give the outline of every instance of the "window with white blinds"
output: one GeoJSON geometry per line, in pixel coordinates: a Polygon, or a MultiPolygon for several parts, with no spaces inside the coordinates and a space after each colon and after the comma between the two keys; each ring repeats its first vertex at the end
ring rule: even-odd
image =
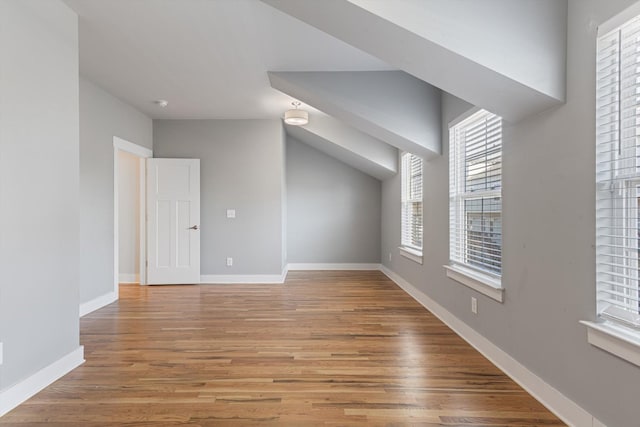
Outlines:
{"type": "Polygon", "coordinates": [[[453,265],[458,264],[495,276],[500,276],[502,269],[502,197],[501,193],[502,183],[502,121],[500,117],[486,111],[481,110],[450,128],[450,260],[453,265]]]}
{"type": "Polygon", "coordinates": [[[640,84],[640,16],[610,32],[598,36],[597,47],[596,128],[596,246],[597,304],[599,316],[640,330],[640,248],[639,244],[640,234],[640,84]]]}
{"type": "Polygon", "coordinates": [[[401,214],[402,220],[401,233],[401,243],[403,247],[412,249],[418,252],[422,252],[423,237],[423,159],[411,153],[403,153],[401,160],[401,214]]]}

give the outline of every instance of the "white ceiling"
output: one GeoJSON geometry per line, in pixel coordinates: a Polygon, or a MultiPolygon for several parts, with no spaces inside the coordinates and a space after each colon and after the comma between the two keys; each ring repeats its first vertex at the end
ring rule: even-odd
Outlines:
{"type": "Polygon", "coordinates": [[[292,98],[270,87],[267,71],[331,71],[392,69],[387,64],[316,29],[255,0],[64,0],[80,17],[80,69],[82,75],[153,118],[277,118],[288,108],[292,98]],[[170,105],[163,110],[152,103],[157,99],[167,99],[170,105]]]}

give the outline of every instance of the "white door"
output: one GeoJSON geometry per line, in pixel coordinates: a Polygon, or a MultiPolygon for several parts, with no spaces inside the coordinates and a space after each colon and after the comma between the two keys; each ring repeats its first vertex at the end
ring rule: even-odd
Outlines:
{"type": "Polygon", "coordinates": [[[157,159],[147,159],[147,284],[192,284],[200,282],[200,159],[157,159]]]}

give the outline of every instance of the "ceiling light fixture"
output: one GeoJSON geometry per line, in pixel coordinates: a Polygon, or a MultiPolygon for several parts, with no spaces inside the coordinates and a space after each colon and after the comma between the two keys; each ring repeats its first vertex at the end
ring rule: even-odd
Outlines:
{"type": "Polygon", "coordinates": [[[291,109],[285,112],[284,117],[284,122],[289,125],[300,126],[308,124],[309,120],[309,115],[307,111],[299,109],[301,103],[297,101],[292,102],[292,106],[294,106],[294,109],[291,109]]]}
{"type": "Polygon", "coordinates": [[[163,108],[167,107],[168,105],[168,101],[166,100],[161,99],[159,100],[155,100],[154,103],[155,104],[160,107],[163,108]]]}

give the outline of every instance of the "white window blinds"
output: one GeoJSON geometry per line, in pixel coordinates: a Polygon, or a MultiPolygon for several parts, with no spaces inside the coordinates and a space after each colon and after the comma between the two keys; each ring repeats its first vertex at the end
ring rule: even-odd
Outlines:
{"type": "Polygon", "coordinates": [[[502,122],[500,117],[482,110],[450,128],[450,260],[452,264],[460,264],[497,276],[501,275],[502,231],[501,171],[502,161],[502,122]]]}
{"type": "Polygon", "coordinates": [[[423,160],[419,157],[410,153],[403,153],[401,161],[401,214],[402,218],[401,235],[401,246],[413,249],[422,252],[423,228],[423,160]]]}
{"type": "Polygon", "coordinates": [[[598,313],[603,317],[640,329],[639,296],[639,256],[640,225],[639,221],[640,187],[640,19],[636,18],[612,31],[598,37],[597,48],[596,127],[596,251],[597,297],[598,313]]]}

